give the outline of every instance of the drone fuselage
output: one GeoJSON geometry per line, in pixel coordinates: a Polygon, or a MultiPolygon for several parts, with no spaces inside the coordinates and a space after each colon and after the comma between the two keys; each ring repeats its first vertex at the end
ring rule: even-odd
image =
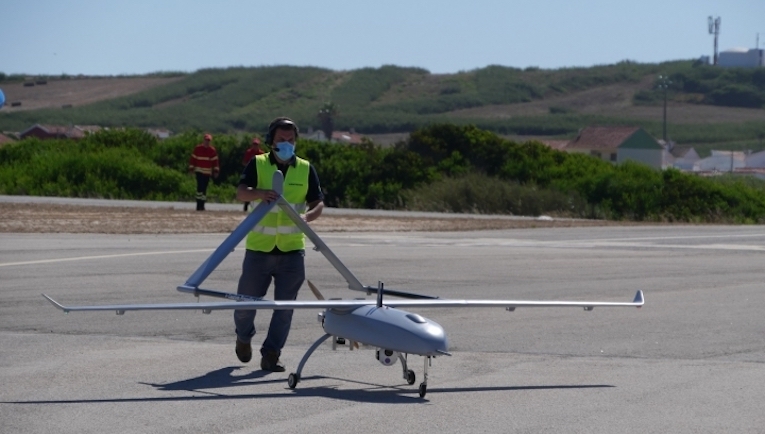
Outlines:
{"type": "Polygon", "coordinates": [[[437,323],[420,315],[402,310],[385,306],[368,305],[350,309],[328,309],[323,312],[323,327],[326,333],[375,347],[396,351],[401,353],[428,356],[437,356],[447,354],[448,348],[447,338],[444,329],[437,323]]]}

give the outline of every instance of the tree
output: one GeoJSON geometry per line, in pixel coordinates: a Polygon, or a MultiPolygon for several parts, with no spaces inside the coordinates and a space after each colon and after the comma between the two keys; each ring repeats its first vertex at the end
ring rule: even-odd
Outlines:
{"type": "Polygon", "coordinates": [[[317,116],[320,122],[321,128],[325,135],[328,141],[331,141],[334,128],[334,122],[336,118],[339,114],[337,106],[331,102],[326,102],[319,111],[317,116]]]}

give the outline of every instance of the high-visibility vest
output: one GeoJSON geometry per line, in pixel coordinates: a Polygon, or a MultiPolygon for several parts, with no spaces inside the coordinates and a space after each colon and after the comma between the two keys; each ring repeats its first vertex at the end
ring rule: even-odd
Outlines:
{"type": "MultiPolygon", "coordinates": [[[[265,252],[270,252],[276,247],[281,251],[286,252],[305,249],[305,238],[302,232],[279,206],[275,206],[248,234],[245,247],[249,250],[265,252]]],[[[290,167],[284,180],[284,189],[282,196],[298,214],[303,214],[306,210],[306,197],[308,190],[309,169],[310,165],[307,160],[296,157],[297,162],[295,167],[290,167]]],[[[272,189],[272,181],[274,173],[278,170],[276,164],[271,164],[268,153],[254,157],[257,171],[257,189],[272,189]]],[[[253,211],[260,201],[253,201],[253,211]]]]}

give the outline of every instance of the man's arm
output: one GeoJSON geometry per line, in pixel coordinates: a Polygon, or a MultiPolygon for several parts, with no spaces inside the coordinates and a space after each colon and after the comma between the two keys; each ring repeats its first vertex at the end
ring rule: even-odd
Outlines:
{"type": "Polygon", "coordinates": [[[257,166],[254,159],[248,162],[243,171],[237,188],[236,196],[237,200],[244,202],[251,202],[257,200],[265,200],[269,202],[278,199],[276,193],[272,190],[262,190],[256,189],[257,185],[257,166]]]}
{"type": "Polygon", "coordinates": [[[213,178],[217,178],[220,172],[219,157],[218,159],[217,151],[213,150],[212,165],[212,174],[213,178]]]}
{"type": "Polygon", "coordinates": [[[237,188],[236,196],[237,200],[244,202],[250,202],[258,200],[269,202],[276,200],[278,198],[278,194],[273,190],[254,189],[250,187],[245,184],[239,184],[237,188]]]}
{"type": "Polygon", "coordinates": [[[303,218],[307,223],[317,219],[322,214],[324,207],[323,200],[324,196],[319,183],[318,175],[313,165],[309,165],[309,169],[308,190],[306,200],[308,206],[307,211],[303,216],[303,218]]]}
{"type": "Polygon", "coordinates": [[[304,216],[304,219],[307,223],[317,219],[322,213],[324,208],[324,204],[322,200],[316,200],[308,204],[308,209],[304,216]]]}
{"type": "Polygon", "coordinates": [[[188,171],[192,173],[195,169],[196,165],[196,147],[189,158],[188,169],[188,171]]]}

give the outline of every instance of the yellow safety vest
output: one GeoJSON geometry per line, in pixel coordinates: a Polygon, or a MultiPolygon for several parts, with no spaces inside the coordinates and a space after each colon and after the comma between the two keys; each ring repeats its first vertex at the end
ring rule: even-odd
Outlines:
{"type": "MultiPolygon", "coordinates": [[[[276,247],[281,251],[286,252],[305,249],[305,238],[302,232],[279,206],[275,206],[248,234],[245,247],[249,250],[265,252],[270,252],[276,247]]],[[[308,191],[309,165],[307,160],[296,157],[296,167],[290,167],[284,181],[282,195],[298,214],[303,214],[306,210],[306,196],[308,191]]],[[[272,181],[274,173],[278,170],[277,165],[270,163],[269,154],[263,154],[255,157],[258,178],[256,189],[272,189],[272,181]]],[[[253,201],[253,210],[261,201],[253,201]]]]}

